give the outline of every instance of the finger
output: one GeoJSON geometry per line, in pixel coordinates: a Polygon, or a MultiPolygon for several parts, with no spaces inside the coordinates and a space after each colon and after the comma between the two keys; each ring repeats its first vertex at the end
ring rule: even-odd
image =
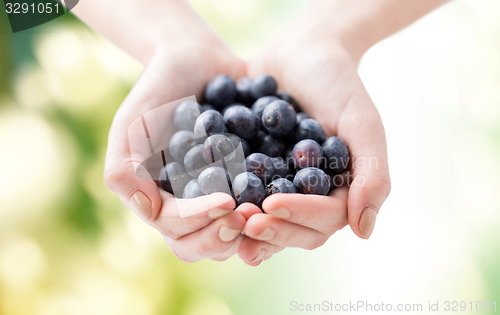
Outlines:
{"type": "Polygon", "coordinates": [[[276,245],[270,244],[266,242],[256,240],[246,237],[245,236],[242,240],[238,249],[238,255],[246,264],[251,266],[255,266],[259,265],[262,261],[267,260],[275,254],[283,250],[284,248],[276,245]]]}
{"type": "Polygon", "coordinates": [[[324,244],[330,235],[327,235],[310,228],[292,223],[286,221],[266,214],[256,214],[247,220],[244,230],[246,236],[254,239],[263,241],[283,247],[297,247],[312,250],[324,244]]]}
{"type": "Polygon", "coordinates": [[[240,213],[234,212],[233,213],[217,220],[213,222],[204,228],[175,240],[165,238],[166,241],[173,253],[181,260],[187,262],[194,262],[202,259],[218,257],[229,251],[234,246],[244,227],[245,221],[244,217],[240,213]]]}
{"type": "Polygon", "coordinates": [[[159,215],[154,221],[149,224],[154,227],[162,233],[172,239],[176,240],[186,235],[199,230],[207,226],[217,219],[234,213],[235,201],[230,195],[223,193],[216,193],[191,199],[176,199],[169,193],[162,191],[163,205],[159,215]],[[181,217],[178,210],[179,206],[183,209],[190,208],[196,209],[197,214],[187,217],[181,217]],[[181,207],[178,203],[182,203],[181,207]]]}
{"type": "Polygon", "coordinates": [[[384,128],[379,115],[367,94],[363,94],[352,98],[345,112],[340,119],[338,128],[339,136],[345,140],[349,147],[352,162],[353,180],[349,191],[348,204],[348,221],[355,234],[367,240],[373,232],[378,211],[389,194],[391,186],[387,160],[387,148],[384,128]]]}
{"type": "Polygon", "coordinates": [[[240,212],[247,220],[253,215],[255,214],[262,213],[261,209],[255,205],[250,203],[244,203],[240,205],[234,210],[240,212]]]}
{"type": "Polygon", "coordinates": [[[218,256],[211,258],[212,260],[217,261],[224,261],[228,259],[237,253],[239,245],[244,237],[244,235],[240,234],[237,238],[236,240],[229,250],[222,254],[218,256]]]}
{"type": "Polygon", "coordinates": [[[296,194],[274,194],[265,199],[262,206],[265,212],[274,217],[283,219],[289,222],[304,226],[318,231],[328,235],[330,235],[342,228],[347,224],[347,187],[341,187],[336,189],[328,196],[296,194]]]}

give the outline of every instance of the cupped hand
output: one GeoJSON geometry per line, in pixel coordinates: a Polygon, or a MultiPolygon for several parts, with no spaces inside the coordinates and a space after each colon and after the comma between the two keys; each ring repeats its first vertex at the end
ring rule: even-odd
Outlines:
{"type": "MultiPolygon", "coordinates": [[[[205,85],[216,75],[224,73],[236,78],[243,76],[245,72],[244,62],[237,58],[220,39],[209,30],[202,27],[194,28],[191,34],[187,28],[181,39],[167,46],[159,47],[147,63],[143,72],[131,91],[120,107],[115,116],[110,131],[104,178],[110,189],[118,195],[125,206],[132,209],[146,222],[157,229],[162,235],[174,254],[183,261],[191,262],[206,258],[218,260],[226,259],[236,253],[238,243],[241,239],[240,234],[246,221],[242,214],[234,211],[235,203],[230,195],[218,193],[185,201],[183,207],[196,209],[198,214],[187,217],[181,217],[178,210],[179,205],[172,194],[159,189],[153,180],[157,174],[150,174],[151,178],[144,176],[137,176],[137,170],[147,155],[143,156],[131,151],[130,147],[133,135],[129,133],[129,127],[135,122],[140,121],[143,115],[163,105],[190,95],[195,95],[200,98],[205,85]]],[[[174,107],[165,110],[172,112],[174,107]]]]}
{"type": "Polygon", "coordinates": [[[348,224],[357,236],[366,239],[370,237],[374,227],[377,213],[390,192],[390,179],[388,170],[385,132],[379,113],[366,91],[357,73],[357,56],[347,49],[345,43],[330,36],[326,36],[315,29],[297,23],[283,33],[257,56],[248,62],[248,75],[252,77],[264,73],[272,75],[277,79],[280,89],[291,93],[299,102],[303,111],[319,122],[323,127],[327,136],[337,135],[346,142],[350,151],[352,167],[352,184],[348,187],[337,188],[328,196],[277,194],[266,198],[263,204],[263,209],[267,214],[257,213],[249,215],[244,231],[247,238],[240,243],[239,255],[246,263],[254,265],[285,247],[299,247],[311,250],[321,245],[336,231],[348,224]]]}

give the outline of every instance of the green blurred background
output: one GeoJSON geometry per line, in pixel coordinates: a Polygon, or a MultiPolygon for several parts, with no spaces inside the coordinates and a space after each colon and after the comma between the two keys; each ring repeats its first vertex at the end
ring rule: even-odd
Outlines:
{"type": "MultiPolygon", "coordinates": [[[[191,264],[180,262],[172,255],[159,234],[144,224],[104,186],[102,179],[108,130],[114,113],[139,75],[142,67],[69,14],[32,30],[12,34],[1,12],[0,38],[0,315],[161,314],[291,314],[290,302],[319,303],[324,300],[341,303],[363,300],[373,303],[426,303],[430,300],[500,301],[500,18],[500,3],[496,0],[457,0],[429,15],[414,25],[372,48],[361,62],[360,75],[382,115],[387,133],[393,190],[380,215],[371,241],[358,240],[348,228],[339,232],[322,247],[314,251],[288,249],[256,268],[246,267],[236,256],[225,262],[204,261],[191,264]]],[[[251,56],[307,5],[306,1],[266,1],[196,0],[191,2],[242,57],[251,56]]]]}

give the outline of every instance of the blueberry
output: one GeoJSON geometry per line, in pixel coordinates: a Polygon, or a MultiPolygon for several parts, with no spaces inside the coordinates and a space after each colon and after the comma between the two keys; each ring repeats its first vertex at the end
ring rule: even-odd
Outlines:
{"type": "Polygon", "coordinates": [[[328,172],[334,173],[338,173],[342,172],[348,168],[350,157],[349,152],[347,146],[344,141],[340,138],[333,136],[330,137],[323,143],[322,148],[326,163],[325,168],[328,172]]]}
{"type": "Polygon", "coordinates": [[[323,143],[325,140],[325,134],[322,127],[318,122],[311,118],[307,118],[301,120],[297,125],[295,132],[295,138],[296,142],[306,139],[310,139],[314,140],[319,143],[323,143]]]}
{"type": "Polygon", "coordinates": [[[223,134],[217,134],[209,137],[204,141],[203,146],[203,156],[206,162],[210,164],[224,159],[225,162],[228,162],[234,159],[235,155],[235,148],[232,139],[223,134]]]}
{"type": "Polygon", "coordinates": [[[251,94],[251,90],[253,85],[253,81],[252,79],[247,77],[244,77],[237,80],[236,84],[237,94],[236,101],[244,104],[248,106],[252,104],[253,103],[255,99],[254,98],[251,94]]]}
{"type": "Polygon", "coordinates": [[[194,133],[192,131],[184,130],[180,130],[173,134],[170,140],[169,145],[169,150],[170,154],[175,160],[179,162],[183,162],[185,154],[194,146],[200,143],[200,139],[195,137],[194,133]]]}
{"type": "Polygon", "coordinates": [[[279,137],[288,135],[292,131],[296,124],[296,113],[292,106],[286,102],[281,100],[277,100],[270,103],[264,110],[262,114],[262,124],[264,127],[271,135],[279,137]]]}
{"type": "Polygon", "coordinates": [[[224,120],[222,116],[218,111],[214,110],[207,110],[199,115],[195,123],[194,130],[194,134],[198,137],[202,137],[208,135],[224,132],[225,127],[224,120]]]}
{"type": "Polygon", "coordinates": [[[246,159],[246,165],[247,171],[253,173],[259,177],[264,183],[270,182],[274,174],[274,168],[272,160],[267,155],[260,153],[251,153],[246,159]]]}
{"type": "Polygon", "coordinates": [[[276,100],[280,100],[275,96],[265,96],[256,100],[253,104],[251,108],[253,113],[256,115],[259,120],[259,123],[261,123],[262,115],[262,113],[267,106],[268,105],[272,102],[276,100]]]}
{"type": "Polygon", "coordinates": [[[240,174],[236,176],[233,182],[233,191],[235,199],[238,205],[247,202],[260,206],[265,197],[265,188],[260,178],[254,174],[249,172],[245,172],[240,174]]]}
{"type": "Polygon", "coordinates": [[[225,113],[228,109],[229,109],[235,106],[244,106],[244,105],[239,103],[235,103],[230,105],[229,105],[225,107],[220,111],[222,115],[223,117],[225,113]]]}
{"type": "Polygon", "coordinates": [[[255,138],[259,130],[259,123],[257,118],[250,109],[244,106],[238,105],[229,107],[224,114],[224,121],[229,131],[230,132],[242,138],[246,139],[250,139],[255,138]]]}
{"type": "Polygon", "coordinates": [[[268,134],[267,134],[260,140],[260,144],[257,150],[257,151],[265,154],[271,157],[280,157],[284,155],[286,147],[283,141],[272,136],[268,134]]]}
{"type": "Polygon", "coordinates": [[[297,143],[294,147],[292,151],[292,155],[295,165],[297,169],[301,169],[309,167],[319,167],[321,164],[323,156],[323,152],[321,146],[315,141],[310,139],[306,139],[297,143]]]}
{"type": "Polygon", "coordinates": [[[296,190],[294,184],[289,180],[285,178],[278,178],[274,180],[266,187],[266,196],[268,196],[277,193],[296,193],[296,190]]]}
{"type": "Polygon", "coordinates": [[[200,105],[196,102],[188,100],[180,103],[176,108],[173,115],[174,123],[177,128],[185,130],[193,130],[195,122],[197,118],[200,114],[200,105]]]}
{"type": "Polygon", "coordinates": [[[298,113],[297,112],[296,119],[297,119],[297,123],[301,123],[299,122],[305,119],[310,118],[306,113],[302,112],[298,113]]]}
{"type": "Polygon", "coordinates": [[[295,163],[293,157],[293,148],[295,145],[294,143],[286,148],[284,155],[284,159],[287,165],[291,168],[295,168],[295,163]]]}
{"type": "Polygon", "coordinates": [[[276,94],[276,95],[281,99],[287,102],[292,105],[294,109],[298,112],[300,109],[300,107],[298,103],[292,95],[286,92],[281,91],[276,94]]]}
{"type": "Polygon", "coordinates": [[[197,179],[191,179],[186,185],[184,189],[183,196],[184,199],[189,199],[198,197],[204,195],[199,186],[197,179]]]}
{"type": "Polygon", "coordinates": [[[253,80],[253,84],[251,90],[251,92],[252,96],[256,99],[260,97],[269,95],[273,95],[276,93],[277,89],[277,84],[276,80],[272,77],[268,75],[260,75],[253,80]]]}
{"type": "Polygon", "coordinates": [[[207,86],[205,90],[205,101],[211,104],[219,109],[229,104],[236,98],[237,94],[236,85],[233,79],[226,75],[219,75],[212,80],[207,86]]]}
{"type": "Polygon", "coordinates": [[[203,144],[196,145],[187,152],[184,158],[184,166],[189,175],[196,178],[202,171],[208,167],[208,165],[205,160],[203,154],[203,144]]]}
{"type": "Polygon", "coordinates": [[[209,104],[204,104],[200,105],[200,112],[202,113],[208,110],[216,110],[215,107],[209,104]]]}
{"type": "Polygon", "coordinates": [[[274,170],[274,174],[273,179],[280,178],[293,178],[292,171],[289,166],[283,158],[277,157],[273,157],[275,158],[271,158],[271,159],[273,163],[274,170]]]}
{"type": "Polygon", "coordinates": [[[310,194],[323,195],[327,195],[329,191],[330,187],[330,182],[328,177],[326,173],[320,169],[313,167],[309,167],[298,171],[294,178],[293,183],[298,193],[310,194]]]}
{"type": "Polygon", "coordinates": [[[186,172],[185,168],[183,167],[181,163],[176,162],[172,162],[167,164],[162,168],[160,173],[159,180],[161,187],[166,191],[172,193],[182,191],[182,190],[191,178],[186,172]]]}
{"type": "Polygon", "coordinates": [[[198,183],[201,190],[204,194],[208,194],[217,192],[221,192],[226,193],[231,195],[231,182],[232,178],[228,171],[223,168],[219,167],[208,167],[199,174],[198,179],[198,183]]]}

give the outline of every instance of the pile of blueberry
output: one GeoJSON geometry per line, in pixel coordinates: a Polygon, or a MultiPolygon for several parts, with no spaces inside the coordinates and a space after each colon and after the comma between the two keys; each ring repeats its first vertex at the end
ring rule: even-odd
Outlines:
{"type": "Polygon", "coordinates": [[[192,198],[216,192],[224,192],[233,196],[238,205],[247,202],[260,206],[265,197],[277,193],[296,193],[326,195],[335,188],[332,178],[348,169],[350,156],[347,147],[342,139],[335,137],[325,138],[325,134],[320,124],[299,109],[299,105],[289,93],[277,92],[277,84],[274,78],[268,75],[262,75],[253,79],[243,78],[236,82],[227,75],[219,75],[206,86],[203,106],[191,100],[179,104],[174,113],[174,123],[179,130],[171,137],[168,151],[172,160],[163,167],[159,181],[162,188],[180,198],[192,198]]]}

